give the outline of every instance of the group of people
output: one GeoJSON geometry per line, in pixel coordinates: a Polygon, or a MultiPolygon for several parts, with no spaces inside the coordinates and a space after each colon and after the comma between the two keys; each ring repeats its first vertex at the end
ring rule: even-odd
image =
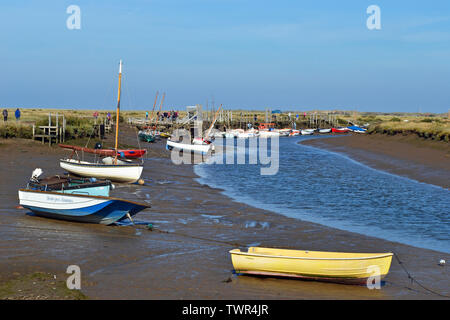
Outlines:
{"type": "MultiPolygon", "coordinates": [[[[168,112],[162,112],[164,113],[157,112],[156,116],[157,116],[158,119],[159,117],[159,121],[163,121],[165,119],[172,119],[173,121],[177,119],[178,117],[178,112],[176,111],[170,111],[168,112]]],[[[146,112],[146,120],[148,120],[149,114],[150,113],[146,112]]]]}
{"type": "MultiPolygon", "coordinates": [[[[21,112],[19,108],[17,108],[15,112],[15,117],[17,122],[18,121],[20,120],[21,112]]],[[[6,109],[4,109],[2,113],[4,118],[4,122],[6,122],[8,119],[8,110],[6,109]]]]}

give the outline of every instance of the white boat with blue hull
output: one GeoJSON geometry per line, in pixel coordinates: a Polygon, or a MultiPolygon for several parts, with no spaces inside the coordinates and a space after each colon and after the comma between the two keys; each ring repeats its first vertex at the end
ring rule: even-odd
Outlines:
{"type": "Polygon", "coordinates": [[[37,215],[50,218],[80,222],[95,223],[108,225],[128,218],[129,219],[140,211],[150,207],[150,205],[112,197],[87,195],[79,194],[65,194],[58,192],[54,192],[25,189],[19,189],[19,197],[20,205],[28,209],[37,215]]]}

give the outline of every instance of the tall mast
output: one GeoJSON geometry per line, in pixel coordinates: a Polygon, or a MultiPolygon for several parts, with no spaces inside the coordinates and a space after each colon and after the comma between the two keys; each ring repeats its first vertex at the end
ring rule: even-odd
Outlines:
{"type": "Polygon", "coordinates": [[[159,115],[156,120],[154,128],[155,134],[156,132],[156,128],[159,121],[159,117],[161,117],[161,113],[162,107],[164,100],[165,96],[165,92],[164,91],[161,102],[160,103],[159,115]]]}
{"type": "Polygon", "coordinates": [[[122,66],[122,60],[120,60],[119,67],[119,75],[118,94],[117,105],[116,124],[115,144],[115,164],[117,164],[118,144],[119,121],[120,106],[121,88],[122,66]]]}
{"type": "Polygon", "coordinates": [[[157,90],[156,95],[152,111],[151,115],[150,124],[154,123],[153,122],[153,117],[157,101],[158,96],[158,92],[157,90]]]}
{"type": "Polygon", "coordinates": [[[208,130],[206,135],[205,140],[208,139],[212,129],[217,119],[217,117],[222,107],[222,103],[219,108],[215,114],[214,118],[211,124],[209,129],[208,130]]]}

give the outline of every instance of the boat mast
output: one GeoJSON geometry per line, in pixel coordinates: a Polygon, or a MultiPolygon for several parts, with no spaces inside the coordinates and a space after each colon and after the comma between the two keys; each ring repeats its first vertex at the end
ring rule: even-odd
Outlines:
{"type": "Polygon", "coordinates": [[[157,90],[156,95],[152,111],[150,119],[150,124],[154,123],[153,122],[153,117],[157,101],[158,96],[158,92],[157,90]]]}
{"type": "Polygon", "coordinates": [[[159,118],[161,117],[162,106],[164,101],[165,96],[165,92],[164,91],[161,102],[160,103],[159,116],[157,116],[157,117],[154,128],[154,134],[156,134],[156,130],[158,122],[159,122],[159,118]]]}
{"type": "Polygon", "coordinates": [[[214,118],[211,124],[209,129],[208,130],[206,135],[205,140],[208,139],[212,129],[217,119],[217,117],[222,107],[222,103],[219,108],[215,114],[214,118]]]}
{"type": "Polygon", "coordinates": [[[117,105],[116,124],[115,144],[115,156],[114,163],[117,164],[118,144],[119,121],[120,106],[121,88],[122,66],[122,60],[120,60],[119,65],[119,73],[118,96],[117,105]]]}

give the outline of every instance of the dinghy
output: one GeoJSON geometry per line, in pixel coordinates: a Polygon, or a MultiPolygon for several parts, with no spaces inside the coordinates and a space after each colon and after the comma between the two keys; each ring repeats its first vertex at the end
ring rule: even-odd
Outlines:
{"type": "Polygon", "coordinates": [[[142,130],[138,132],[138,138],[142,141],[150,143],[154,142],[156,138],[154,134],[151,131],[147,130],[142,130]]]}
{"type": "Polygon", "coordinates": [[[238,248],[230,251],[232,263],[236,273],[242,274],[297,278],[353,284],[366,284],[368,278],[374,276],[374,272],[379,271],[380,280],[388,274],[393,254],[391,253],[351,253],[307,251],[254,247],[250,247],[247,252],[241,252],[238,248]]]}
{"type": "Polygon", "coordinates": [[[168,137],[166,145],[167,150],[171,150],[187,152],[201,153],[201,154],[205,155],[213,151],[214,151],[214,145],[212,144],[190,144],[172,141],[170,137],[169,139],[168,137]]]}
{"type": "Polygon", "coordinates": [[[332,128],[332,132],[335,133],[346,133],[350,132],[350,129],[346,128],[332,128]]]}
{"type": "Polygon", "coordinates": [[[362,128],[358,126],[349,126],[348,129],[353,132],[360,133],[366,133],[367,129],[362,128]]]}
{"type": "Polygon", "coordinates": [[[26,189],[19,189],[19,201],[21,206],[28,209],[37,215],[49,218],[80,222],[106,224],[107,225],[127,219],[131,219],[132,216],[145,209],[150,207],[150,205],[127,200],[104,196],[98,196],[79,194],[69,194],[57,192],[26,189]]]}
{"type": "Polygon", "coordinates": [[[314,129],[303,129],[305,130],[301,130],[301,135],[312,135],[314,133],[314,129]]]}
{"type": "Polygon", "coordinates": [[[133,163],[128,163],[117,159],[117,164],[113,163],[112,164],[98,163],[87,162],[74,159],[60,159],[60,167],[69,172],[82,177],[92,177],[119,182],[133,183],[140,179],[143,169],[142,165],[133,163]]]}
{"type": "Polygon", "coordinates": [[[259,134],[260,138],[266,138],[279,137],[280,135],[281,134],[277,131],[261,130],[263,131],[259,131],[259,134]]]}
{"type": "Polygon", "coordinates": [[[331,133],[331,128],[329,129],[319,129],[319,133],[323,134],[327,133],[331,133]]]}

